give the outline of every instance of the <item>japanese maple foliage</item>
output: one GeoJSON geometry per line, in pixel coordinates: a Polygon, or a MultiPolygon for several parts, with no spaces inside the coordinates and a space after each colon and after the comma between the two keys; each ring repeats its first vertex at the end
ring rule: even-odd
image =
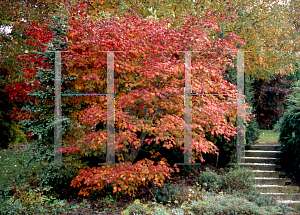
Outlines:
{"type": "MultiPolygon", "coordinates": [[[[236,43],[242,43],[238,36],[229,33],[228,37],[210,41],[206,32],[210,30],[218,31],[217,23],[204,18],[189,16],[183,26],[172,29],[168,27],[168,22],[141,19],[135,16],[128,15],[122,18],[113,18],[103,19],[97,22],[86,19],[73,19],[71,23],[69,53],[66,57],[68,64],[67,72],[71,75],[79,77],[74,83],[75,88],[84,93],[106,93],[107,60],[105,51],[116,51],[114,60],[115,72],[115,127],[120,129],[115,133],[115,148],[118,161],[133,167],[124,171],[128,175],[135,174],[134,166],[140,163],[132,164],[132,163],[144,145],[161,144],[167,149],[178,146],[183,151],[184,143],[184,78],[185,64],[183,51],[202,50],[198,52],[194,52],[192,58],[192,92],[200,94],[231,94],[227,96],[200,96],[192,98],[193,122],[193,137],[192,141],[193,163],[197,159],[203,162],[202,153],[218,154],[218,149],[214,144],[206,139],[205,135],[208,131],[212,135],[221,135],[228,139],[236,134],[236,130],[233,125],[236,119],[236,104],[234,100],[237,87],[222,79],[222,75],[228,65],[233,66],[228,56],[236,56],[236,43]]],[[[124,165],[116,165],[111,167],[98,167],[82,170],[78,176],[72,181],[72,186],[82,187],[81,194],[88,195],[88,189],[103,189],[105,177],[111,173],[121,171],[123,176],[124,165]]],[[[107,140],[106,130],[84,134],[80,140],[69,140],[69,146],[63,149],[64,153],[84,154],[91,150],[97,151],[98,155],[104,155],[107,140]]],[[[107,113],[107,105],[105,96],[96,99],[93,97],[86,100],[91,105],[81,112],[80,119],[82,124],[87,125],[91,127],[100,122],[106,125],[107,113]]],[[[114,185],[114,192],[120,192],[129,189],[125,179],[113,177],[114,185]],[[118,180],[124,184],[119,187],[118,180]]],[[[166,173],[174,171],[167,166],[162,166],[166,173]]],[[[134,195],[134,189],[129,192],[134,195]]],[[[170,175],[165,174],[161,179],[170,175]]],[[[150,170],[147,175],[152,175],[150,170]]]]}

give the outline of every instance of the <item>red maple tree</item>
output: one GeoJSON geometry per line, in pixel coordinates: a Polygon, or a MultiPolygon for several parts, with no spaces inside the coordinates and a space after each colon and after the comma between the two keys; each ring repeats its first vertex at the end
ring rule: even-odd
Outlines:
{"type": "MultiPolygon", "coordinates": [[[[115,133],[115,150],[118,161],[124,165],[103,166],[91,168],[86,167],[71,181],[71,186],[82,188],[79,194],[88,195],[90,190],[100,190],[109,184],[113,185],[114,192],[122,192],[133,196],[138,186],[146,185],[150,182],[160,185],[174,171],[169,165],[167,160],[163,158],[155,164],[152,160],[144,159],[132,164],[144,145],[162,144],[166,149],[177,148],[184,150],[184,105],[185,63],[183,51],[199,50],[192,55],[192,92],[200,94],[230,94],[211,96],[193,96],[192,101],[192,162],[199,160],[203,162],[202,153],[218,154],[218,149],[212,142],[207,140],[205,134],[221,135],[228,139],[236,134],[234,123],[236,119],[236,108],[235,95],[237,91],[235,86],[224,80],[222,76],[228,65],[233,66],[229,56],[236,57],[236,44],[244,42],[236,35],[228,33],[228,37],[212,40],[208,32],[219,31],[214,13],[209,11],[206,16],[199,18],[194,16],[182,17],[185,21],[183,25],[173,28],[169,28],[169,21],[159,21],[144,19],[130,15],[121,18],[113,17],[96,21],[89,19],[82,11],[80,16],[70,18],[70,25],[68,53],[64,55],[64,61],[66,65],[64,72],[71,76],[78,77],[71,85],[82,93],[106,93],[107,85],[107,64],[106,54],[102,51],[123,51],[115,53],[115,127],[120,129],[115,133]]],[[[106,130],[82,133],[79,128],[73,128],[65,138],[65,146],[62,151],[65,155],[83,157],[88,155],[92,152],[97,155],[105,155],[107,138],[106,130]],[[80,139],[77,132],[81,133],[80,139]]],[[[107,116],[107,102],[105,97],[90,97],[82,98],[78,97],[76,103],[85,102],[88,107],[80,112],[74,112],[72,117],[86,127],[91,127],[98,123],[106,124],[107,116]]],[[[49,30],[39,26],[39,36],[33,35],[34,27],[28,32],[35,40],[44,43],[49,41],[49,30]]],[[[26,76],[29,80],[33,78],[36,71],[28,65],[26,76]]],[[[43,64],[42,59],[35,59],[35,65],[43,64]]],[[[28,54],[23,58],[32,59],[33,55],[28,54]]],[[[152,149],[151,154],[157,155],[156,151],[152,149]]]]}

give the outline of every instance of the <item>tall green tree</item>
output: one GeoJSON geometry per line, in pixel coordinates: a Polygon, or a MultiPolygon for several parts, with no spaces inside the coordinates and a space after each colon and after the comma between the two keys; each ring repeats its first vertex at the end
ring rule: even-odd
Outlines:
{"type": "MultiPolygon", "coordinates": [[[[66,38],[68,33],[68,21],[66,18],[56,15],[50,23],[39,31],[35,31],[34,36],[31,36],[30,43],[37,44],[41,42],[45,42],[45,45],[42,46],[42,50],[37,50],[22,57],[18,60],[23,63],[25,72],[24,76],[28,79],[30,77],[34,86],[27,94],[33,97],[33,101],[22,108],[23,111],[31,114],[26,115],[22,113],[23,117],[21,123],[30,131],[32,135],[40,135],[43,137],[38,140],[31,146],[31,150],[34,150],[36,154],[32,159],[37,161],[46,159],[52,162],[54,154],[54,110],[55,100],[54,93],[55,85],[54,87],[55,77],[55,55],[54,51],[63,51],[67,50],[68,43],[66,38]],[[35,67],[32,67],[32,62],[27,60],[36,59],[34,63],[35,67]]],[[[67,106],[67,104],[63,103],[62,107],[64,111],[63,124],[63,132],[65,132],[69,125],[69,120],[67,116],[72,112],[72,108],[67,106]]],[[[66,77],[67,76],[63,73],[62,80],[63,86],[68,88],[68,82],[77,78],[66,77]]],[[[31,30],[35,29],[35,25],[32,23],[28,25],[31,30]]],[[[62,68],[64,68],[64,61],[62,64],[62,68]]]]}
{"type": "Polygon", "coordinates": [[[280,120],[280,134],[279,141],[280,141],[283,153],[283,158],[284,162],[283,162],[290,172],[296,177],[299,182],[300,180],[300,122],[300,81],[298,81],[293,84],[293,92],[289,96],[287,100],[288,104],[286,111],[282,116],[280,120]]]}

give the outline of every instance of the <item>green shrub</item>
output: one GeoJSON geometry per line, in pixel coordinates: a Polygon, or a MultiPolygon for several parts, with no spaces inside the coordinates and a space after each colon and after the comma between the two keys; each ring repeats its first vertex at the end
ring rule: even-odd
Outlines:
{"type": "Polygon", "coordinates": [[[138,199],[134,201],[134,203],[129,206],[128,207],[127,209],[122,212],[122,215],[183,215],[185,214],[183,209],[179,208],[175,208],[169,209],[164,207],[160,204],[158,204],[154,202],[146,204],[142,204],[138,199]]]}
{"type": "Polygon", "coordinates": [[[155,196],[155,200],[160,203],[165,204],[169,203],[173,203],[177,200],[178,202],[178,197],[180,197],[184,191],[184,188],[181,186],[177,184],[163,184],[163,186],[153,190],[153,195],[155,196]]]}
{"type": "Polygon", "coordinates": [[[277,205],[277,201],[275,197],[271,197],[262,195],[258,195],[254,200],[255,203],[259,206],[273,206],[277,205]]]}
{"type": "Polygon", "coordinates": [[[279,120],[280,124],[280,135],[279,139],[281,146],[283,162],[286,166],[294,175],[299,177],[296,179],[300,181],[300,122],[300,81],[296,81],[294,85],[293,92],[289,96],[287,100],[288,104],[288,107],[286,111],[279,120]]]}
{"type": "Polygon", "coordinates": [[[1,213],[6,214],[39,214],[44,213],[55,214],[59,214],[68,212],[73,211],[78,207],[73,205],[72,207],[67,204],[65,200],[59,200],[53,197],[49,197],[43,193],[50,191],[51,187],[42,187],[33,189],[29,188],[29,185],[25,185],[20,187],[15,187],[15,194],[8,200],[3,203],[0,207],[1,213]]]}
{"type": "Polygon", "coordinates": [[[248,168],[234,167],[236,168],[232,168],[227,172],[222,175],[222,179],[224,180],[225,186],[225,191],[230,192],[234,190],[242,191],[246,191],[252,189],[253,189],[254,181],[254,174],[250,172],[248,168]]]}
{"type": "Polygon", "coordinates": [[[208,168],[207,167],[206,171],[201,173],[200,177],[195,178],[195,182],[196,184],[202,186],[200,187],[207,191],[217,191],[222,187],[225,185],[224,181],[217,173],[213,171],[208,168]]]}
{"type": "Polygon", "coordinates": [[[156,202],[161,203],[165,205],[172,206],[172,207],[177,206],[183,203],[184,202],[188,202],[195,201],[199,199],[201,199],[201,194],[200,192],[196,192],[191,186],[182,185],[178,184],[164,184],[163,186],[153,190],[153,194],[155,198],[154,198],[156,202]]]}
{"type": "Polygon", "coordinates": [[[235,168],[230,168],[229,171],[225,172],[221,175],[219,175],[215,172],[208,168],[207,167],[206,171],[201,173],[200,177],[196,177],[194,180],[196,185],[199,186],[206,191],[213,192],[217,192],[224,191],[229,193],[233,193],[234,191],[245,192],[249,192],[249,190],[253,190],[254,179],[254,175],[247,169],[246,168],[234,167],[235,168]]]}
{"type": "Polygon", "coordinates": [[[208,194],[204,196],[202,201],[193,201],[188,208],[186,204],[185,207],[190,209],[187,209],[195,214],[259,214],[266,215],[271,214],[282,213],[284,210],[277,206],[269,207],[259,207],[255,202],[251,202],[244,198],[235,197],[231,195],[220,195],[208,194]]]}
{"type": "MultiPolygon", "coordinates": [[[[157,208],[152,206],[155,206],[150,203],[148,204],[142,204],[139,199],[136,199],[134,202],[134,203],[127,207],[127,209],[122,212],[122,215],[149,215],[154,213],[153,209],[157,208]]],[[[153,203],[154,204],[156,205],[157,204],[153,203]]]]}
{"type": "Polygon", "coordinates": [[[74,177],[78,174],[79,170],[75,166],[69,165],[48,165],[44,167],[38,172],[38,176],[41,182],[42,186],[46,185],[55,187],[60,186],[64,186],[69,185],[71,181],[73,177],[74,177]]]}
{"type": "Polygon", "coordinates": [[[274,206],[278,206],[276,198],[272,196],[268,196],[262,195],[258,191],[253,188],[245,190],[242,192],[238,190],[234,190],[232,193],[232,195],[236,197],[243,198],[247,199],[247,200],[255,203],[260,207],[274,206]]]}

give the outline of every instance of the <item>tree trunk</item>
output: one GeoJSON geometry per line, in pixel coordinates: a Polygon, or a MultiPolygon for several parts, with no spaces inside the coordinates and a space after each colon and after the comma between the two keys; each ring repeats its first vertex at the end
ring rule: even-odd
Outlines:
{"type": "Polygon", "coordinates": [[[137,149],[133,149],[130,156],[132,161],[135,159],[140,151],[144,144],[145,137],[147,136],[148,132],[142,132],[140,138],[140,143],[141,143],[139,147],[137,149]]]}

